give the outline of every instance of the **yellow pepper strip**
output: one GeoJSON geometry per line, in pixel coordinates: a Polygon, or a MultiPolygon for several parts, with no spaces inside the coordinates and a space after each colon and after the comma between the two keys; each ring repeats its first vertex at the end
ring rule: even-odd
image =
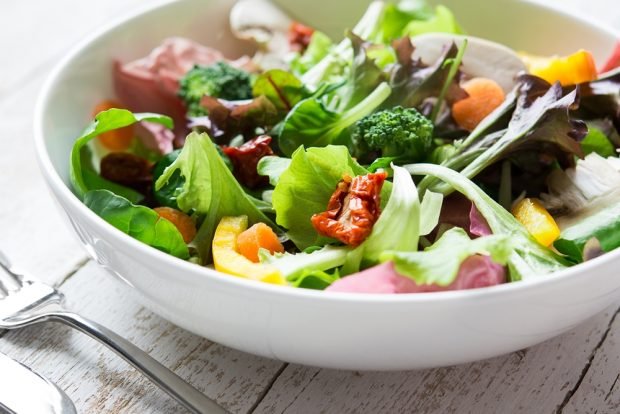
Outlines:
{"type": "Polygon", "coordinates": [[[596,80],[598,75],[594,59],[590,52],[584,50],[580,50],[573,54],[565,57],[556,56],[548,58],[526,55],[521,55],[524,61],[533,75],[540,77],[550,83],[554,83],[558,80],[564,86],[573,85],[585,82],[596,80]]]}
{"type": "Polygon", "coordinates": [[[282,285],[287,284],[279,270],[273,267],[252,262],[239,253],[237,251],[236,241],[239,234],[248,228],[248,220],[247,216],[239,216],[237,217],[223,217],[217,227],[212,242],[212,252],[215,269],[222,272],[241,277],[273,284],[282,285]]]}
{"type": "Polygon", "coordinates": [[[519,222],[524,225],[530,234],[541,244],[548,247],[560,236],[560,230],[553,218],[544,207],[539,200],[531,198],[525,198],[517,203],[512,209],[512,213],[519,222]]]}

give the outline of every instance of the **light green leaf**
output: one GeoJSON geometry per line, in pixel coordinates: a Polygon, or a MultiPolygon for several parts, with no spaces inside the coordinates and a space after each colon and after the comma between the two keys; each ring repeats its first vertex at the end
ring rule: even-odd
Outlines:
{"type": "Polygon", "coordinates": [[[175,162],[167,168],[157,182],[159,188],[166,184],[166,179],[174,177],[174,171],[180,171],[185,180],[181,193],[186,195],[183,199],[179,195],[178,202],[180,207],[186,211],[195,211],[206,215],[193,242],[203,262],[207,264],[210,260],[211,245],[214,232],[222,217],[247,215],[250,225],[262,222],[271,226],[276,232],[280,232],[277,226],[260,210],[252,199],[248,196],[227,167],[208,135],[192,132],[187,138],[181,153],[175,162]],[[189,194],[198,192],[200,194],[189,194]]]}
{"type": "Polygon", "coordinates": [[[506,210],[466,177],[455,171],[445,167],[429,164],[416,164],[404,166],[412,175],[426,175],[439,178],[464,195],[473,202],[478,210],[486,220],[494,235],[504,235],[509,236],[514,247],[514,251],[509,264],[512,263],[511,270],[519,269],[519,272],[511,271],[511,280],[516,280],[536,277],[563,269],[568,263],[551,250],[539,244],[521,224],[506,210]]]}
{"type": "Polygon", "coordinates": [[[391,251],[385,252],[380,256],[381,262],[393,261],[397,272],[412,279],[419,285],[427,285],[436,284],[440,286],[448,286],[456,279],[462,262],[469,257],[476,254],[487,255],[497,264],[506,265],[512,253],[512,247],[509,236],[503,235],[494,235],[482,237],[472,240],[463,229],[457,227],[446,231],[436,243],[421,252],[399,252],[391,251]]]}
{"type": "MultiPolygon", "coordinates": [[[[278,224],[288,229],[288,235],[298,248],[302,250],[313,245],[324,245],[328,240],[319,236],[311,222],[311,215],[325,211],[329,200],[337,185],[344,175],[354,176],[367,174],[367,171],[352,159],[346,147],[342,146],[328,146],[319,148],[300,148],[293,154],[290,165],[280,176],[272,197],[273,206],[275,210],[278,224]]],[[[391,186],[385,182],[382,193],[382,202],[386,201],[389,196],[391,186]]]]}
{"type": "Polygon", "coordinates": [[[289,167],[291,163],[291,159],[283,157],[273,156],[265,156],[259,160],[257,167],[258,174],[262,176],[268,176],[270,184],[275,187],[277,184],[282,173],[289,167]]]}

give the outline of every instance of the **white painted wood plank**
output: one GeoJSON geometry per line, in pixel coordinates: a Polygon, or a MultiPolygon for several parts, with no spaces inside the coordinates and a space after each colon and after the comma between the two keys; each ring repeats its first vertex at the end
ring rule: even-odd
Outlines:
{"type": "Polygon", "coordinates": [[[21,89],[29,81],[36,79],[36,75],[47,73],[56,62],[59,56],[71,46],[101,26],[139,7],[145,7],[150,2],[143,0],[117,0],[95,1],[63,0],[27,0],[23,1],[2,1],[0,8],[0,50],[2,54],[2,66],[0,80],[0,98],[21,89]]]}
{"type": "Polygon", "coordinates": [[[604,413],[614,414],[620,412],[620,318],[616,318],[609,333],[601,345],[599,350],[593,358],[588,370],[579,386],[569,400],[563,412],[567,414],[604,413]]]}
{"type": "Polygon", "coordinates": [[[62,221],[60,213],[53,201],[38,167],[35,156],[32,129],[34,105],[37,93],[42,82],[42,76],[39,76],[23,88],[6,100],[0,100],[0,149],[0,200],[0,249],[17,265],[41,279],[51,282],[58,281],[85,259],[85,253],[66,223],[62,221]]]}
{"type": "MultiPolygon", "coordinates": [[[[123,286],[95,264],[91,262],[62,286],[73,309],[111,328],[128,339],[234,413],[248,412],[283,364],[230,349],[193,335],[169,323],[138,305],[123,286]]],[[[47,375],[65,389],[81,413],[125,413],[176,412],[180,407],[113,353],[84,335],[58,324],[46,324],[8,333],[0,339],[0,350],[47,375]]]]}
{"type": "Polygon", "coordinates": [[[258,407],[255,413],[368,413],[391,412],[442,413],[485,413],[489,412],[532,413],[552,413],[562,404],[567,393],[578,381],[583,368],[596,348],[600,337],[606,332],[615,308],[599,315],[587,323],[566,334],[545,343],[517,353],[471,364],[432,370],[388,373],[352,372],[329,370],[319,370],[291,365],[287,367],[258,407]]]}

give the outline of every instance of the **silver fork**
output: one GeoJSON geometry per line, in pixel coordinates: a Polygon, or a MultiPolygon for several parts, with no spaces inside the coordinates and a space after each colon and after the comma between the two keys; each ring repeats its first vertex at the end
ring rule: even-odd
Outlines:
{"type": "Polygon", "coordinates": [[[0,329],[16,329],[37,323],[51,321],[60,322],[77,329],[102,343],[114,351],[172,397],[192,412],[199,413],[224,413],[228,412],[215,402],[201,393],[139,348],[112,331],[79,315],[66,310],[63,306],[64,296],[61,292],[46,284],[26,277],[18,273],[11,265],[2,252],[0,252],[0,329]]]}

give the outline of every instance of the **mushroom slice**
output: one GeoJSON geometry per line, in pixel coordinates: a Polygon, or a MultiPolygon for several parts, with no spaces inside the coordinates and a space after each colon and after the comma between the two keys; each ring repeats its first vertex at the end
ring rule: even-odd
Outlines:
{"type": "Polygon", "coordinates": [[[233,33],[241,39],[254,40],[260,45],[265,45],[271,42],[275,36],[281,35],[285,38],[290,26],[292,22],[291,18],[269,0],[241,0],[234,5],[230,13],[230,25],[233,33]]]}
{"type": "Polygon", "coordinates": [[[460,47],[466,38],[468,43],[463,58],[462,71],[470,77],[480,77],[492,79],[499,84],[506,94],[513,89],[518,74],[527,70],[525,64],[516,52],[501,44],[476,37],[441,33],[430,33],[412,37],[411,41],[415,48],[412,58],[420,58],[424,63],[435,62],[440,56],[444,47],[454,42],[460,47]]]}

